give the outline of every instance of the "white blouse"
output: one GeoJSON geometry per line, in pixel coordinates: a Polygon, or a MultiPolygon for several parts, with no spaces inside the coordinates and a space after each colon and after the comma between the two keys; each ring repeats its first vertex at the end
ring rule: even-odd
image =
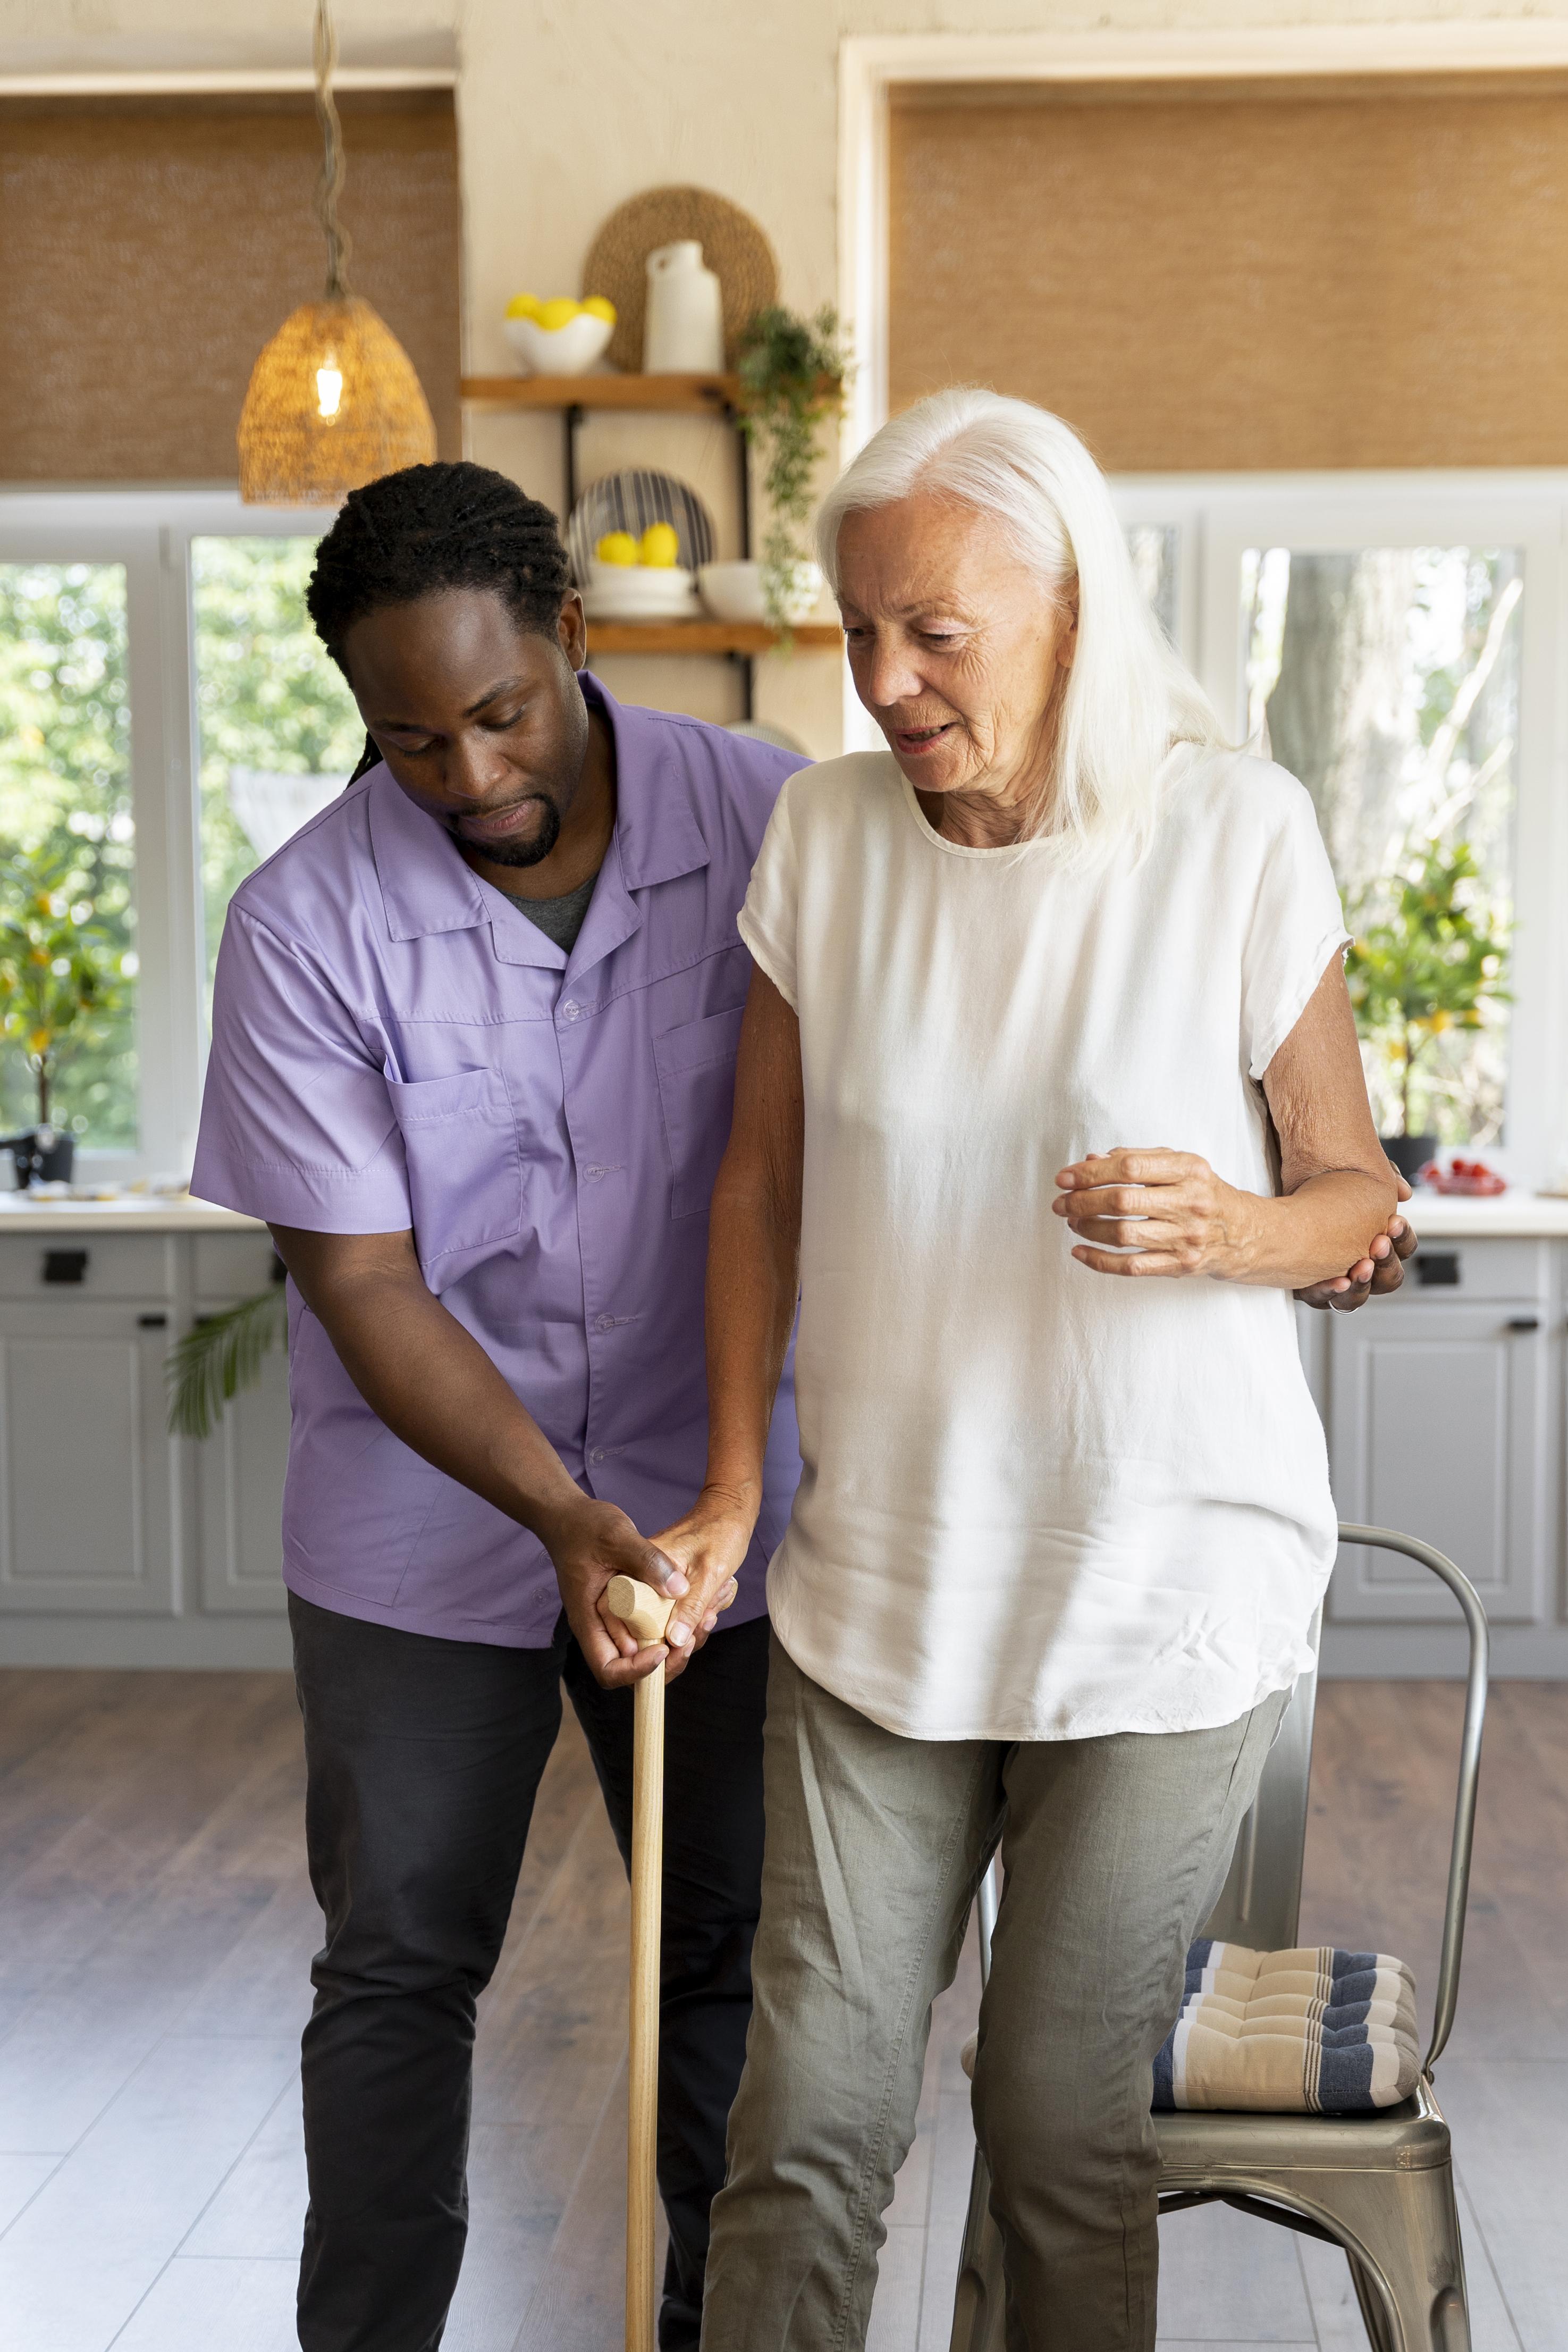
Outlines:
{"type": "Polygon", "coordinates": [[[798,772],[783,786],[739,921],[746,945],[799,1015],[806,1103],[801,1299],[795,1374],[805,1473],[768,1582],[774,1629],[802,1671],[880,1725],[915,1738],[1043,1739],[1218,1726],[1237,1717],[1309,1664],[1308,1630],[1336,1549],[1323,1438],[1299,1362],[1290,1294],[1201,1276],[1134,1281],[1092,1272],[1070,1257],[1074,1236],[1051,1210],[1057,1171],[1090,1153],[1141,1144],[1196,1151],[1235,1186],[1273,1192],[1260,1078],[1347,935],[1308,793],[1281,769],[1241,755],[1179,748],[1167,762],[1156,835],[1143,862],[1075,876],[1048,841],[1000,851],[959,847],[935,832],[890,754],[859,753],[798,772]]]}

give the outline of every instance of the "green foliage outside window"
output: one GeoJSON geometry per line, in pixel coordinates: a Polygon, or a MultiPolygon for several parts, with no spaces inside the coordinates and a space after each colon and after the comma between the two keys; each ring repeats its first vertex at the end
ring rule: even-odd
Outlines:
{"type": "Polygon", "coordinates": [[[1487,1006],[1510,1001],[1502,982],[1507,952],[1507,930],[1479,903],[1480,877],[1469,845],[1461,843],[1449,849],[1429,846],[1419,871],[1400,883],[1390,917],[1367,926],[1349,950],[1345,969],[1359,1034],[1383,1049],[1396,1069],[1404,1134],[1430,1131],[1420,1123],[1433,1115],[1430,1101],[1412,1092],[1418,1059],[1437,1039],[1452,1032],[1485,1027],[1487,1006]]]}
{"type": "Polygon", "coordinates": [[[365,731],[341,674],[325,653],[305,610],[305,591],[317,553],[312,538],[213,538],[193,541],[192,564],[197,710],[200,733],[202,877],[209,986],[229,897],[259,859],[229,800],[229,777],[235,768],[345,776],[358,764],[365,731]]]}
{"type": "Polygon", "coordinates": [[[135,1026],[134,835],[131,792],[125,573],[120,564],[0,564],[0,918],[11,946],[11,968],[0,975],[0,1008],[6,1045],[0,1057],[0,1118],[6,1132],[32,1125],[37,1117],[37,1067],[26,1037],[50,1028],[51,1118],[93,1149],[134,1150],[138,1126],[135,1026]],[[30,1016],[17,977],[16,941],[30,927],[64,925],[49,951],[50,979],[69,980],[52,968],[64,957],[94,1001],[66,1026],[59,1025],[62,992],[54,991],[47,1019],[30,1016]],[[65,908],[58,917],[39,907],[40,897],[65,908]]]}
{"type": "Polygon", "coordinates": [[[36,1117],[40,1125],[51,1123],[62,1055],[105,1043],[123,1005],[122,957],[96,915],[81,858],[75,847],[13,848],[7,856],[4,892],[0,894],[0,1034],[21,1051],[36,1087],[36,1117]]]}

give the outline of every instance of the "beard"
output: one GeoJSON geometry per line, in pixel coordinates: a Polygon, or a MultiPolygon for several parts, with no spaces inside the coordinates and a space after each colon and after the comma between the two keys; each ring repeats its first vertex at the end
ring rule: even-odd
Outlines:
{"type": "Polygon", "coordinates": [[[495,865],[520,868],[534,866],[548,856],[558,842],[561,823],[560,814],[554,802],[542,794],[536,796],[544,814],[538,834],[531,841],[485,843],[472,841],[464,836],[456,822],[448,825],[454,838],[464,850],[495,865]]]}

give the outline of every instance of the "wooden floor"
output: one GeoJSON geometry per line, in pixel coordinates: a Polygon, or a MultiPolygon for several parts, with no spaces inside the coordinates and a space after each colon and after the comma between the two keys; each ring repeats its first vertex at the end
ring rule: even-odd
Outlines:
{"type": "MultiPolygon", "coordinates": [[[[287,2352],[303,2187],[295,2064],[319,1921],[301,1867],[299,1735],[291,1686],[281,1675],[0,1673],[0,2352],[287,2352]]],[[[616,2352],[620,2326],[624,1886],[580,1740],[571,1730],[549,1766],[501,1970],[482,2011],[472,2170],[473,2233],[446,2352],[616,2352]]],[[[1493,1693],[1459,2025],[1437,2084],[1457,2139],[1476,2352],[1568,2352],[1568,1691],[1508,1684],[1493,1693]]],[[[1346,1683],[1322,1692],[1303,1937],[1399,1951],[1432,1983],[1460,1701],[1448,1685],[1346,1683]]],[[[1341,2352],[1365,2343],[1338,2255],[1232,2213],[1174,2216],[1163,2229],[1162,2347],[1312,2345],[1341,2352]]],[[[898,2186],[872,2332],[874,2352],[944,2352],[972,2145],[958,2048],[971,2025],[977,1982],[972,1952],[936,2020],[917,2142],[898,2186]]]]}

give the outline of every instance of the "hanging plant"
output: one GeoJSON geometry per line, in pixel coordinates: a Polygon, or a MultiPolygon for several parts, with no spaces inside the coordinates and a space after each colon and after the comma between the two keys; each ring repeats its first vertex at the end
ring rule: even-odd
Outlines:
{"type": "Polygon", "coordinates": [[[805,532],[810,516],[810,492],[823,423],[841,416],[851,368],[835,310],[826,306],[809,320],[774,304],[757,312],[745,332],[737,362],[742,390],[741,429],[763,459],[762,483],[770,515],[761,551],[763,593],[770,620],[788,635],[790,620],[813,600],[817,583],[805,532]]]}

